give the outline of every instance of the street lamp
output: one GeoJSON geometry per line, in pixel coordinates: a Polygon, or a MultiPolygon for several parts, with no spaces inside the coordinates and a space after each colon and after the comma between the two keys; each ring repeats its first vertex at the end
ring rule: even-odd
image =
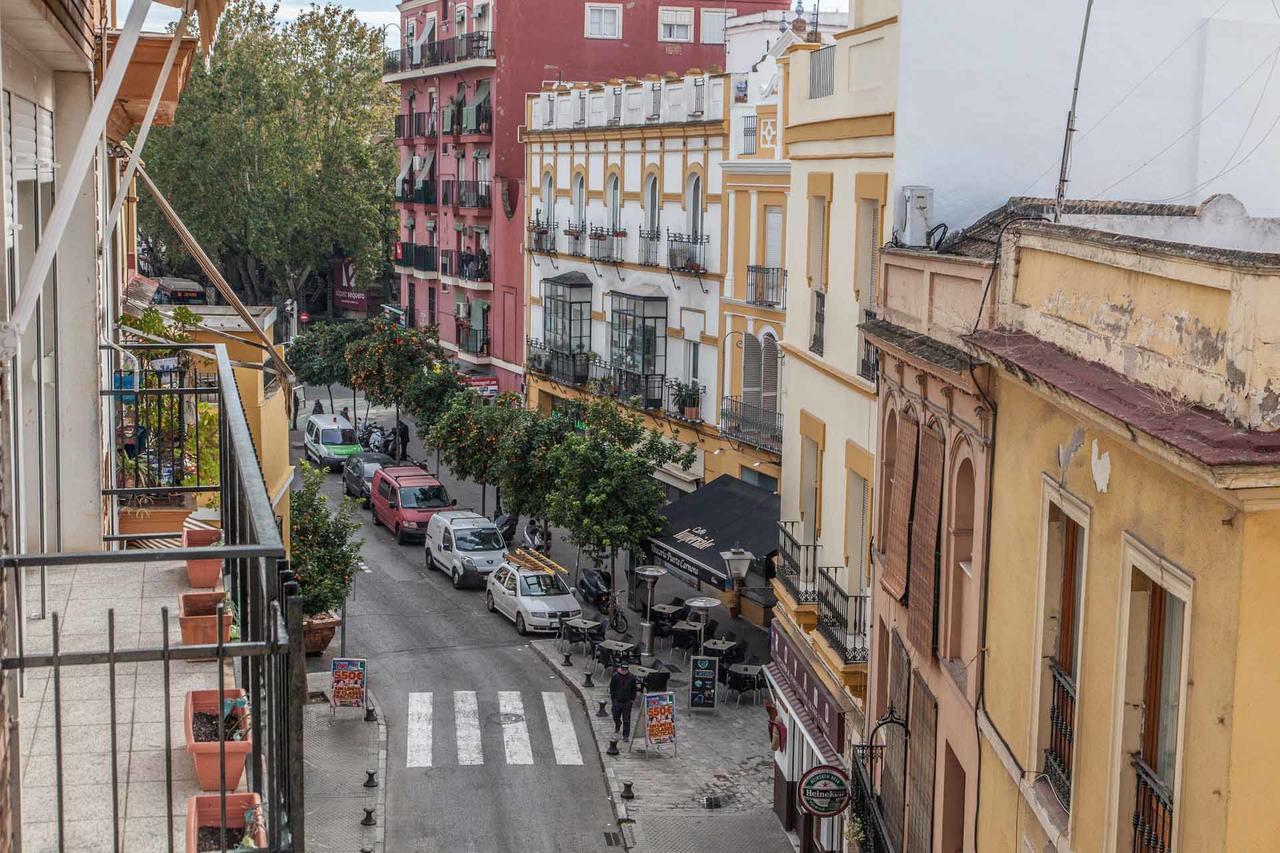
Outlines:
{"type": "Polygon", "coordinates": [[[726,551],[720,552],[720,556],[724,560],[734,584],[735,596],[735,601],[733,609],[735,616],[739,615],[741,607],[741,594],[749,568],[755,558],[753,554],[737,545],[726,551]]]}

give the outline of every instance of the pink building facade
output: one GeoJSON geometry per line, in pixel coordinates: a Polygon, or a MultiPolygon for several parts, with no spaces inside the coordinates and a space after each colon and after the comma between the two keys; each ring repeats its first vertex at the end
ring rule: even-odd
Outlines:
{"type": "Polygon", "coordinates": [[[466,373],[495,379],[498,390],[520,393],[523,388],[524,333],[525,165],[520,130],[525,121],[525,94],[540,90],[544,81],[611,79],[725,65],[724,26],[728,16],[787,7],[785,0],[740,0],[731,8],[712,0],[694,0],[670,7],[653,0],[619,3],[548,0],[529,2],[413,0],[402,4],[400,48],[386,52],[383,80],[401,87],[401,106],[395,122],[395,141],[402,155],[395,189],[401,224],[394,268],[400,280],[400,308],[405,324],[437,327],[442,342],[466,373]]]}

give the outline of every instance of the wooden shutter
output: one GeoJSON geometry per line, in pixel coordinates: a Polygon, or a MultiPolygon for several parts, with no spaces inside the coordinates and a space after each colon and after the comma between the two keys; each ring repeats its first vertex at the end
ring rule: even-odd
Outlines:
{"type": "Polygon", "coordinates": [[[1076,677],[1075,667],[1076,629],[1078,616],[1076,612],[1077,590],[1077,567],[1079,563],[1080,527],[1070,518],[1063,515],[1062,581],[1061,588],[1058,644],[1056,652],[1059,668],[1074,681],[1076,677]]]}
{"type": "Polygon", "coordinates": [[[742,394],[743,403],[759,408],[761,404],[762,385],[761,348],[759,341],[752,334],[745,334],[743,338],[743,357],[742,394]]]}
{"type": "Polygon", "coordinates": [[[778,408],[778,375],[779,361],[777,343],[773,335],[766,333],[761,340],[761,374],[762,378],[761,393],[761,408],[767,412],[776,412],[778,408]]]}
{"type": "MultiPolygon", "coordinates": [[[[907,736],[900,725],[887,725],[881,728],[885,745],[881,778],[880,798],[887,830],[894,850],[903,850],[906,789],[907,736]]],[[[889,702],[900,719],[907,717],[911,680],[910,657],[895,628],[891,635],[891,661],[889,677],[889,702]]]]}
{"type": "Polygon", "coordinates": [[[919,447],[910,548],[908,637],[917,654],[928,657],[932,655],[934,638],[937,568],[937,548],[942,495],[944,448],[943,436],[933,428],[927,428],[920,432],[919,447]]]}
{"type": "Polygon", "coordinates": [[[908,796],[907,851],[931,851],[935,780],[937,707],[936,700],[923,679],[916,678],[912,680],[909,722],[908,771],[907,786],[908,796]]]}
{"type": "Polygon", "coordinates": [[[765,209],[764,260],[765,268],[780,268],[782,264],[783,210],[780,205],[766,205],[765,209]]]}
{"type": "Polygon", "coordinates": [[[916,464],[916,448],[919,429],[918,422],[904,416],[899,422],[895,458],[894,485],[887,528],[886,565],[881,580],[882,587],[897,599],[902,599],[907,592],[907,567],[910,530],[909,526],[916,464]]]}

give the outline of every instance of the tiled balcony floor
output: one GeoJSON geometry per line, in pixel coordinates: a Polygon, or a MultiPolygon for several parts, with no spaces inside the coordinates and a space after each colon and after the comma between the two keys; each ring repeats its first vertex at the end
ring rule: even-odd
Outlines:
{"type": "MultiPolygon", "coordinates": [[[[117,649],[158,648],[162,642],[161,607],[169,607],[170,645],[179,646],[178,596],[188,588],[184,563],[163,562],[48,568],[47,600],[48,618],[39,620],[39,573],[29,568],[22,601],[27,615],[25,649],[27,654],[51,652],[52,613],[59,613],[62,651],[107,650],[107,611],[114,607],[117,649]]],[[[116,766],[121,849],[127,853],[167,851],[163,663],[157,662],[116,664],[116,766]]],[[[62,667],[60,677],[66,851],[108,851],[112,849],[112,753],[108,664],[62,667]]],[[[19,703],[20,757],[22,776],[22,851],[29,853],[58,850],[54,688],[50,669],[27,670],[25,691],[19,703]]],[[[184,698],[187,690],[217,687],[215,662],[170,661],[170,703],[173,791],[174,850],[183,850],[187,798],[198,793],[192,761],[185,749],[183,718],[184,698]]],[[[228,663],[226,686],[234,687],[228,663]]]]}

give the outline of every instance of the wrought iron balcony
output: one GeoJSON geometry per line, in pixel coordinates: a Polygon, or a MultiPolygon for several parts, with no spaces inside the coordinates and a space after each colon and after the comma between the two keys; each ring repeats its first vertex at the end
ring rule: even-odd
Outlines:
{"type": "Polygon", "coordinates": [[[463,180],[443,181],[443,204],[461,208],[487,210],[491,208],[491,196],[489,183],[485,181],[463,180]]]}
{"type": "Polygon", "coordinates": [[[535,219],[528,222],[529,245],[530,251],[543,254],[556,254],[556,238],[557,224],[552,220],[545,220],[535,219]]]}
{"type": "Polygon", "coordinates": [[[849,594],[836,579],[836,574],[841,569],[833,567],[819,567],[817,576],[818,630],[834,650],[839,653],[845,663],[866,663],[868,659],[867,612],[869,595],[865,594],[849,594]]]}
{"type": "Polygon", "coordinates": [[[668,416],[692,423],[699,423],[703,421],[701,407],[706,391],[705,386],[693,381],[686,382],[676,379],[670,379],[665,382],[666,388],[664,410],[668,416]]]}
{"type": "MultiPolygon", "coordinates": [[[[864,334],[862,344],[862,353],[859,361],[858,372],[859,376],[873,383],[878,381],[879,357],[878,349],[866,339],[864,334]]],[[[863,310],[864,322],[877,319],[876,311],[868,310],[863,310]]]]}
{"type": "Polygon", "coordinates": [[[551,347],[542,341],[531,338],[528,345],[528,359],[526,365],[533,372],[547,377],[559,383],[580,387],[587,387],[594,374],[598,377],[608,375],[609,367],[589,352],[565,352],[551,347]]]}
{"type": "Polygon", "coordinates": [[[492,111],[491,102],[487,100],[475,105],[464,107],[462,111],[461,126],[461,133],[468,135],[483,135],[492,133],[492,111]]]}
{"type": "Polygon", "coordinates": [[[424,246],[415,246],[414,251],[414,268],[419,271],[428,272],[433,272],[437,270],[437,248],[434,246],[424,246]]]}
{"type": "Polygon", "coordinates": [[[472,282],[487,282],[491,281],[490,257],[468,250],[459,250],[445,249],[439,251],[439,270],[441,275],[453,277],[472,282]]]}
{"type": "Polygon", "coordinates": [[[818,355],[823,355],[825,347],[825,291],[815,289],[812,296],[813,300],[810,351],[818,355]]]}
{"type": "Polygon", "coordinates": [[[564,233],[567,238],[567,254],[586,258],[589,235],[585,222],[571,222],[564,227],[564,233]]]}
{"type": "Polygon", "coordinates": [[[589,235],[591,256],[593,260],[608,263],[617,263],[623,261],[623,252],[627,232],[625,228],[606,226],[592,226],[589,235]]]}
{"type": "Polygon", "coordinates": [[[745,403],[740,396],[725,396],[722,400],[720,416],[720,427],[722,432],[742,442],[776,453],[781,454],[783,417],[781,412],[768,410],[756,405],[745,403]]]}
{"type": "Polygon", "coordinates": [[[406,51],[399,49],[386,49],[383,54],[384,66],[384,74],[398,73],[402,68],[406,61],[405,55],[406,51]]]}
{"type": "Polygon", "coordinates": [[[411,116],[407,114],[397,114],[394,119],[394,135],[397,140],[407,139],[410,135],[411,116]]]}
{"type": "Polygon", "coordinates": [[[784,268],[749,265],[747,269],[747,302],[758,306],[777,308],[785,308],[785,300],[787,272],[784,268]]]}
{"type": "Polygon", "coordinates": [[[663,234],[661,229],[639,229],[639,263],[644,266],[659,267],[662,263],[662,254],[663,234]]]}
{"type": "Polygon", "coordinates": [[[818,543],[802,543],[802,522],[795,520],[779,521],[779,564],[777,577],[788,593],[799,604],[814,604],[818,601],[816,588],[818,543]]]}
{"type": "Polygon", "coordinates": [[[478,357],[486,357],[490,355],[490,331],[486,328],[471,328],[459,321],[457,331],[458,339],[457,343],[460,351],[478,357]]]}
{"type": "Polygon", "coordinates": [[[417,204],[435,205],[437,201],[437,182],[433,180],[428,180],[417,183],[414,188],[413,202],[417,204]]]}
{"type": "Polygon", "coordinates": [[[438,122],[436,114],[432,112],[417,112],[413,114],[414,135],[418,137],[430,138],[438,135],[438,122]]]}
{"type": "Polygon", "coordinates": [[[1062,669],[1057,660],[1051,658],[1048,662],[1051,685],[1051,699],[1049,721],[1049,741],[1044,754],[1045,774],[1060,800],[1070,810],[1072,787],[1072,748],[1074,740],[1074,730],[1076,695],[1074,680],[1062,669]]]}
{"type": "Polygon", "coordinates": [[[495,57],[493,31],[481,30],[422,44],[409,44],[402,48],[384,51],[384,74],[391,74],[472,60],[491,59],[495,57]]]}
{"type": "Polygon", "coordinates": [[[413,265],[415,247],[412,242],[405,242],[403,241],[399,243],[399,250],[395,262],[395,266],[406,267],[413,265]]]}
{"type": "Polygon", "coordinates": [[[757,115],[746,115],[744,119],[742,130],[742,149],[741,153],[744,155],[753,155],[757,153],[757,138],[758,134],[757,125],[757,115]]]}
{"type": "Polygon", "coordinates": [[[654,410],[663,408],[666,376],[656,373],[644,373],[614,366],[613,371],[613,387],[611,395],[624,404],[647,410],[654,410]]]}
{"type": "Polygon", "coordinates": [[[709,243],[709,236],[704,234],[682,234],[668,231],[668,269],[674,272],[682,272],[694,274],[706,273],[706,248],[709,243]]]}
{"type": "Polygon", "coordinates": [[[863,743],[853,745],[854,759],[850,774],[851,794],[848,819],[856,819],[862,831],[862,838],[858,843],[859,853],[895,853],[896,849],[891,841],[883,810],[881,798],[877,792],[885,749],[884,745],[863,743]]]}
{"type": "Polygon", "coordinates": [[[1168,853],[1172,850],[1174,809],[1172,792],[1138,754],[1131,755],[1131,764],[1136,774],[1136,787],[1133,817],[1133,853],[1168,853]]]}

